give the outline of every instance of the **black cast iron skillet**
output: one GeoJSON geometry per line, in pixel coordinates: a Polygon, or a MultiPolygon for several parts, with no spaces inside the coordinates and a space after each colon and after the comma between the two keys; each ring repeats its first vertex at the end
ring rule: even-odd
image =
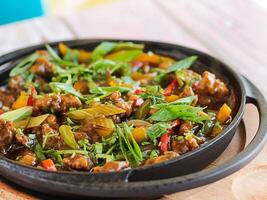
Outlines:
{"type": "MultiPolygon", "coordinates": [[[[194,151],[187,153],[172,160],[160,164],[132,169],[120,172],[107,173],[67,172],[50,172],[30,167],[24,166],[6,158],[0,155],[0,174],[14,182],[30,189],[50,194],[98,197],[153,197],[168,193],[179,191],[195,187],[215,181],[232,173],[242,167],[255,157],[262,148],[266,141],[267,120],[266,116],[267,106],[266,101],[258,89],[250,82],[236,73],[229,67],[215,58],[211,56],[193,49],[176,45],[166,43],[147,41],[132,41],[145,44],[146,50],[150,50],[156,53],[179,59],[187,56],[196,55],[199,57],[198,61],[193,67],[194,70],[201,72],[208,70],[216,74],[216,76],[226,81],[235,92],[237,96],[238,104],[238,108],[232,122],[220,135],[194,151]],[[257,134],[248,146],[237,156],[218,167],[200,171],[218,157],[226,148],[230,142],[242,118],[246,102],[256,104],[260,117],[260,122],[257,134]]],[[[44,45],[37,45],[9,53],[0,57],[0,65],[5,65],[0,68],[0,79],[3,84],[7,80],[9,72],[14,65],[6,64],[14,61],[38,49],[44,49],[44,45]]],[[[71,47],[91,50],[103,40],[99,39],[89,40],[84,40],[62,41],[66,44],[71,47]]],[[[56,46],[59,42],[54,42],[50,46],[56,46]]]]}

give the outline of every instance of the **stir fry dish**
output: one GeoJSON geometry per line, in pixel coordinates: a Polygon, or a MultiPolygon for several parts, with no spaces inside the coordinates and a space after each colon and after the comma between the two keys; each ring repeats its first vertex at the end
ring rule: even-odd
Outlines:
{"type": "Polygon", "coordinates": [[[107,172],[119,171],[140,166],[147,166],[167,161],[200,147],[223,131],[232,120],[236,103],[235,95],[230,86],[210,72],[206,71],[199,73],[189,68],[196,63],[198,57],[193,55],[179,60],[144,50],[144,45],[130,42],[102,42],[91,51],[71,48],[62,43],[54,48],[46,44],[46,50],[39,50],[15,63],[10,73],[8,84],[0,89],[0,151],[2,155],[19,163],[41,169],[52,171],[70,171],[107,172]]]}

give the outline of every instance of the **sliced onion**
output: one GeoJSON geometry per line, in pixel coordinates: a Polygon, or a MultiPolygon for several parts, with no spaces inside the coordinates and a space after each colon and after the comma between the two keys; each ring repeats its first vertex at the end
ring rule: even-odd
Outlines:
{"type": "Polygon", "coordinates": [[[98,134],[103,137],[106,138],[111,134],[114,128],[114,124],[112,120],[108,118],[96,118],[92,120],[92,124],[93,124],[96,126],[94,127],[98,134]]]}
{"type": "Polygon", "coordinates": [[[72,119],[79,120],[87,118],[91,118],[100,117],[101,115],[108,116],[124,113],[126,111],[122,109],[115,106],[111,104],[103,104],[90,108],[79,110],[71,111],[66,115],[72,119]]]}
{"type": "Polygon", "coordinates": [[[130,120],[126,122],[128,126],[129,125],[132,125],[137,127],[144,126],[151,126],[152,124],[146,121],[142,120],[130,120]]]}
{"type": "Polygon", "coordinates": [[[24,120],[14,122],[14,126],[17,128],[31,128],[36,127],[42,124],[46,119],[49,115],[50,114],[44,114],[46,115],[42,115],[35,117],[31,117],[24,120]]]}

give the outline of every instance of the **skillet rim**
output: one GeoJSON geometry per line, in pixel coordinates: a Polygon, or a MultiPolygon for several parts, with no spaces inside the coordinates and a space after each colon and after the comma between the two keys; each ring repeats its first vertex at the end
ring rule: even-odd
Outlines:
{"type": "MultiPolygon", "coordinates": [[[[148,166],[140,166],[136,168],[129,169],[117,172],[102,172],[96,174],[116,174],[134,171],[148,170],[152,168],[157,168],[181,160],[198,153],[208,148],[213,145],[218,141],[222,139],[233,129],[239,124],[241,119],[243,115],[246,96],[245,88],[243,83],[240,78],[237,72],[227,65],[215,57],[201,51],[195,49],[180,45],[166,42],[162,42],[150,40],[120,39],[98,38],[92,39],[85,39],[63,40],[34,45],[13,51],[10,52],[1,56],[0,57],[0,66],[4,64],[1,63],[1,58],[7,58],[12,59],[8,62],[12,62],[13,57],[18,57],[15,61],[19,60],[20,58],[29,54],[36,50],[43,49],[45,44],[48,44],[54,47],[61,42],[70,46],[71,48],[72,46],[77,47],[81,46],[82,49],[85,44],[95,43],[97,44],[104,41],[118,42],[119,41],[141,43],[146,46],[147,44],[168,46],[168,48],[173,48],[179,51],[182,49],[193,53],[192,54],[196,53],[202,56],[205,56],[210,58],[218,63],[222,64],[223,68],[230,72],[237,82],[242,96],[237,98],[240,99],[239,106],[235,115],[233,119],[230,124],[226,127],[220,135],[210,140],[200,147],[196,149],[181,155],[180,156],[164,162],[148,166]]],[[[4,160],[12,164],[18,165],[23,168],[28,168],[46,173],[60,174],[85,175],[93,175],[97,173],[92,173],[76,171],[59,171],[55,172],[51,171],[48,171],[34,167],[28,166],[21,164],[2,155],[0,155],[0,159],[4,160]]],[[[8,70],[13,68],[9,66],[8,70]]],[[[223,78],[225,76],[220,74],[223,78]]],[[[185,56],[190,56],[189,54],[185,56]]],[[[185,55],[184,53],[181,54],[185,55]]],[[[198,63],[199,61],[195,62],[198,63]]]]}

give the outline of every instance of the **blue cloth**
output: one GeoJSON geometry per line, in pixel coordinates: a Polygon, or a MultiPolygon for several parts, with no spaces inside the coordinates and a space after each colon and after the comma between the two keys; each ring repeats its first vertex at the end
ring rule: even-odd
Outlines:
{"type": "Polygon", "coordinates": [[[0,25],[25,19],[34,18],[32,17],[42,16],[43,14],[42,0],[1,0],[0,3],[0,25]]]}

